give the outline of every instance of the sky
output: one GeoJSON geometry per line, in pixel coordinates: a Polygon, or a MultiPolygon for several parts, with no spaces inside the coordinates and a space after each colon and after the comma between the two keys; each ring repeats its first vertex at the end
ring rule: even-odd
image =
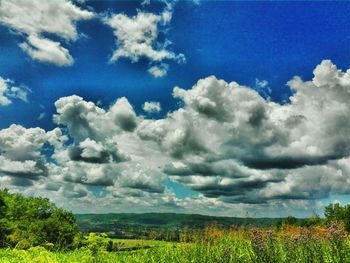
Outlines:
{"type": "Polygon", "coordinates": [[[0,187],[27,195],[48,197],[59,206],[77,213],[141,212],[172,212],[230,216],[277,217],[287,216],[306,217],[315,212],[322,215],[323,207],[332,202],[347,203],[350,199],[350,30],[350,2],[224,1],[136,1],[0,0],[0,187]]]}

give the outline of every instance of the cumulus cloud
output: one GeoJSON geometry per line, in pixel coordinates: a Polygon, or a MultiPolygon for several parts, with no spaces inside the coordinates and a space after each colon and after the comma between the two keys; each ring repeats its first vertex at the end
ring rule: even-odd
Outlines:
{"type": "Polygon", "coordinates": [[[132,106],[131,105],[128,100],[124,97],[119,99],[118,99],[114,105],[110,108],[110,113],[113,120],[115,124],[117,124],[122,130],[131,132],[132,131],[136,128],[137,124],[137,118],[132,106]]]}
{"type": "Polygon", "coordinates": [[[158,142],[161,148],[179,161],[167,165],[163,171],[177,181],[209,197],[218,197],[227,202],[240,202],[251,203],[284,198],[294,199],[325,198],[331,193],[345,193],[340,186],[346,184],[349,174],[345,173],[342,177],[338,178],[334,176],[340,168],[330,168],[333,161],[350,156],[348,135],[350,124],[347,117],[349,110],[349,71],[343,72],[339,70],[330,61],[324,60],[314,71],[313,81],[303,81],[297,76],[287,83],[294,92],[289,103],[282,105],[265,99],[255,91],[234,82],[228,83],[212,76],[201,80],[193,87],[187,90],[176,87],[173,92],[174,96],[184,101],[184,107],[168,115],[166,119],[154,121],[143,121],[138,131],[141,138],[158,142]],[[324,180],[324,184],[314,189],[319,180],[324,180]],[[305,180],[306,175],[309,180],[305,180]]]}
{"type": "Polygon", "coordinates": [[[0,130],[0,169],[0,173],[26,177],[26,176],[31,177],[46,174],[45,158],[41,153],[41,149],[45,142],[45,131],[39,128],[24,129],[24,127],[17,125],[11,125],[9,128],[0,130]]]}
{"type": "Polygon", "coordinates": [[[14,85],[14,81],[0,77],[0,105],[3,106],[7,106],[12,103],[12,99],[17,99],[21,100],[25,102],[28,102],[28,94],[30,91],[29,89],[23,86],[18,87],[14,85]]]}
{"type": "Polygon", "coordinates": [[[155,102],[151,101],[149,102],[145,102],[142,107],[143,110],[148,113],[157,113],[161,111],[161,106],[159,102],[155,102]]]}
{"type": "Polygon", "coordinates": [[[119,151],[117,147],[117,142],[109,142],[104,144],[101,142],[97,142],[88,138],[76,145],[72,146],[68,149],[69,151],[69,155],[70,159],[78,161],[82,161],[92,163],[103,163],[116,162],[120,162],[128,160],[128,157],[119,151]]]}
{"type": "Polygon", "coordinates": [[[76,41],[78,38],[78,33],[76,27],[76,21],[91,19],[94,15],[91,11],[83,10],[67,0],[45,1],[35,0],[29,2],[25,0],[9,0],[0,2],[0,23],[8,27],[15,32],[22,34],[26,37],[26,41],[20,44],[21,49],[34,59],[43,62],[54,64],[60,66],[67,66],[72,65],[74,61],[68,50],[62,46],[62,43],[48,38],[44,34],[51,34],[56,36],[65,41],[76,41]]]}
{"type": "MultiPolygon", "coordinates": [[[[348,135],[350,131],[350,120],[348,116],[350,109],[350,70],[343,72],[327,59],[315,68],[313,80],[306,81],[294,76],[288,83],[293,92],[288,103],[280,104],[266,99],[254,89],[218,79],[213,76],[199,80],[191,89],[174,88],[173,96],[182,101],[182,106],[159,120],[137,115],[127,98],[120,98],[108,108],[104,108],[77,96],[61,97],[55,104],[57,112],[53,121],[62,127],[47,132],[39,128],[26,129],[15,125],[0,131],[0,176],[5,184],[21,185],[50,192],[52,196],[73,196],[89,205],[97,200],[87,189],[91,186],[104,187],[104,199],[121,206],[146,209],[157,206],[164,211],[185,211],[192,206],[199,210],[209,206],[214,211],[225,214],[225,209],[254,209],[263,215],[266,206],[277,212],[282,209],[286,211],[291,207],[301,211],[310,204],[319,205],[320,200],[334,194],[349,194],[350,184],[350,140],[348,135]],[[179,199],[165,186],[169,179],[197,192],[198,196],[179,199]],[[47,147],[52,147],[50,159],[44,152],[47,147]]],[[[156,103],[150,103],[143,108],[147,111],[158,107],[156,103]]]]}
{"type": "Polygon", "coordinates": [[[163,193],[166,176],[158,167],[164,162],[156,143],[151,142],[145,143],[134,132],[142,118],[137,116],[132,106],[126,98],[120,98],[106,110],[101,108],[92,102],[88,102],[77,96],[60,98],[55,104],[58,113],[53,117],[56,123],[67,128],[68,135],[73,139],[73,144],[59,147],[52,157],[56,160],[56,164],[52,169],[54,177],[66,182],[107,187],[113,192],[122,190],[132,192],[136,191],[163,193]]]}
{"type": "Polygon", "coordinates": [[[134,63],[144,58],[156,65],[149,68],[149,73],[156,77],[162,77],[166,75],[168,70],[168,64],[160,62],[167,60],[181,63],[185,63],[185,56],[182,54],[176,54],[169,47],[171,43],[168,39],[162,42],[159,39],[159,34],[163,28],[165,29],[167,25],[171,22],[174,3],[172,2],[165,2],[166,7],[161,14],[150,13],[142,11],[138,11],[137,15],[130,17],[122,13],[118,14],[114,14],[104,19],[105,23],[113,29],[116,40],[116,48],[110,60],[111,62],[115,62],[122,58],[126,58],[130,60],[134,63]]]}
{"type": "Polygon", "coordinates": [[[60,165],[53,169],[53,176],[60,176],[63,181],[74,183],[84,184],[88,185],[107,186],[113,185],[115,180],[116,180],[119,173],[118,169],[114,169],[117,168],[111,164],[104,164],[96,165],[92,163],[80,162],[72,161],[68,161],[64,165],[60,165]]]}

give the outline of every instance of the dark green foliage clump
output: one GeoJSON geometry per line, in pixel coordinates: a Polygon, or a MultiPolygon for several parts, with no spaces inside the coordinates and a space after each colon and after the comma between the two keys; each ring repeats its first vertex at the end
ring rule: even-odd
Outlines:
{"type": "Polygon", "coordinates": [[[330,224],[334,222],[342,222],[344,225],[346,231],[350,232],[350,204],[343,206],[342,206],[338,203],[334,204],[330,204],[326,206],[324,212],[327,224],[330,224]]]}
{"type": "Polygon", "coordinates": [[[20,194],[12,194],[5,190],[0,190],[0,247],[13,247],[26,249],[35,246],[42,246],[51,249],[61,249],[70,248],[73,244],[78,233],[77,225],[73,214],[60,208],[58,208],[46,198],[37,197],[25,197],[20,194]]]}

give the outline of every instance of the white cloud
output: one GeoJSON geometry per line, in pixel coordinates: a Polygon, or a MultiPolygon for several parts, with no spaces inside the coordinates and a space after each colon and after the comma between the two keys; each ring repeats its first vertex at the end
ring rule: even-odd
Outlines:
{"type": "Polygon", "coordinates": [[[146,192],[160,192],[164,190],[164,181],[166,177],[157,167],[162,163],[163,158],[157,148],[156,144],[151,142],[147,143],[143,143],[133,131],[137,128],[138,122],[141,122],[141,117],[137,117],[132,106],[126,98],[119,98],[108,110],[104,110],[91,102],[87,102],[77,96],[70,96],[58,100],[55,104],[57,109],[57,113],[54,118],[56,123],[66,126],[69,134],[74,140],[74,144],[60,149],[54,155],[58,165],[54,168],[56,176],[63,175],[63,180],[76,183],[108,186],[115,191],[115,189],[128,189],[131,191],[136,188],[146,192]],[[152,156],[152,160],[148,159],[152,156]]]}
{"type": "Polygon", "coordinates": [[[142,106],[142,108],[145,112],[150,113],[157,113],[161,111],[161,106],[159,102],[155,102],[151,101],[149,102],[145,102],[142,106]]]}
{"type": "Polygon", "coordinates": [[[42,62],[50,63],[55,64],[59,66],[68,66],[72,65],[74,61],[72,57],[67,49],[61,46],[61,43],[52,41],[48,39],[39,37],[35,35],[30,35],[27,39],[28,42],[24,42],[19,45],[22,50],[35,60],[42,62]]]}
{"type": "Polygon", "coordinates": [[[27,88],[23,86],[19,87],[12,85],[15,83],[11,80],[0,77],[0,105],[3,106],[7,106],[12,103],[12,99],[19,99],[25,102],[28,102],[28,92],[30,92],[31,91],[27,88]]]}
{"type": "Polygon", "coordinates": [[[323,61],[314,71],[315,76],[313,81],[304,82],[297,76],[288,83],[295,92],[290,99],[291,103],[282,105],[266,100],[253,90],[233,82],[229,83],[212,77],[201,80],[191,89],[186,90],[175,87],[173,94],[184,101],[185,105],[164,119],[153,121],[145,121],[140,124],[138,131],[141,138],[158,142],[162,149],[175,158],[183,160],[180,166],[169,166],[164,170],[177,181],[210,197],[219,197],[226,202],[266,202],[270,199],[298,198],[325,198],[331,193],[346,193],[343,186],[348,185],[350,174],[342,172],[343,176],[337,178],[340,168],[331,165],[332,160],[347,157],[350,153],[348,133],[350,128],[347,114],[350,110],[349,98],[350,80],[349,72],[341,72],[329,61],[323,61]],[[319,185],[319,180],[323,180],[324,184],[319,185]],[[275,194],[273,188],[281,192],[275,194]],[[304,179],[307,173],[308,180],[304,179]]]}
{"type": "Polygon", "coordinates": [[[156,78],[160,78],[166,76],[167,74],[167,70],[168,72],[169,66],[167,64],[161,63],[161,64],[157,66],[153,66],[150,68],[149,68],[148,72],[156,78]]]}
{"type": "Polygon", "coordinates": [[[143,0],[141,4],[142,6],[146,6],[150,4],[151,2],[151,0],[143,0]]]}
{"type": "Polygon", "coordinates": [[[7,81],[1,78],[0,79],[0,105],[5,106],[11,104],[11,100],[6,96],[6,93],[8,93],[8,85],[7,81]]]}
{"type": "Polygon", "coordinates": [[[36,166],[36,162],[32,160],[18,161],[12,161],[3,157],[4,156],[0,156],[0,167],[1,165],[0,173],[16,175],[30,176],[38,174],[42,173],[41,172],[36,166]]]}
{"type": "Polygon", "coordinates": [[[105,111],[97,106],[93,103],[84,101],[80,96],[73,96],[65,97],[61,98],[55,102],[57,113],[54,117],[54,121],[58,124],[67,126],[70,134],[77,142],[81,141],[88,137],[94,139],[98,134],[100,129],[106,128],[110,124],[104,119],[105,115],[105,111]]]}
{"type": "Polygon", "coordinates": [[[111,107],[109,111],[114,122],[116,124],[122,129],[126,131],[132,131],[136,128],[138,120],[133,108],[129,102],[125,97],[118,99],[115,104],[111,107]]]}
{"type": "Polygon", "coordinates": [[[105,23],[111,27],[114,31],[117,46],[110,60],[111,62],[115,62],[122,58],[130,59],[133,63],[137,62],[141,59],[144,58],[152,62],[153,66],[149,68],[149,72],[155,77],[161,77],[165,76],[168,70],[168,65],[160,62],[167,60],[172,60],[178,63],[184,63],[186,60],[184,54],[176,54],[168,47],[171,43],[167,38],[164,42],[160,42],[158,38],[160,31],[166,29],[167,25],[171,22],[173,11],[173,7],[174,3],[170,2],[165,2],[166,6],[162,13],[158,15],[156,14],[138,11],[137,15],[130,17],[124,14],[116,14],[104,19],[105,23]]]}
{"type": "Polygon", "coordinates": [[[43,175],[46,173],[45,158],[41,153],[41,149],[46,141],[45,135],[45,131],[39,128],[26,129],[18,125],[11,125],[9,128],[0,130],[0,160],[1,164],[0,173],[32,177],[33,176],[43,175]]]}
{"type": "Polygon", "coordinates": [[[62,47],[61,43],[42,36],[46,33],[55,35],[66,41],[76,41],[78,37],[76,26],[76,21],[91,19],[94,15],[92,12],[80,9],[68,0],[43,1],[37,0],[30,1],[22,0],[7,0],[0,3],[0,23],[8,27],[12,30],[21,34],[27,37],[27,41],[20,44],[20,47],[30,56],[34,59],[43,62],[55,64],[59,66],[68,66],[73,64],[73,59],[66,48],[62,47]]]}
{"type": "Polygon", "coordinates": [[[161,15],[163,24],[167,24],[170,23],[170,22],[172,18],[172,14],[173,10],[171,9],[172,10],[167,10],[167,9],[163,11],[161,15]]]}
{"type": "Polygon", "coordinates": [[[155,49],[156,42],[158,35],[158,28],[157,23],[161,20],[160,16],[150,13],[139,12],[136,16],[130,17],[123,14],[118,14],[106,19],[106,24],[114,29],[114,33],[117,39],[117,47],[110,61],[117,61],[119,58],[124,57],[128,58],[133,62],[137,62],[140,58],[145,57],[153,61],[161,61],[167,58],[173,58],[175,55],[171,52],[163,48],[159,49],[155,49]]]}
{"type": "MultiPolygon", "coordinates": [[[[193,211],[226,214],[227,210],[236,211],[243,209],[255,211],[265,216],[266,207],[278,215],[278,211],[303,213],[310,204],[317,205],[323,199],[335,194],[349,194],[350,184],[350,137],[350,120],[348,116],[350,109],[350,71],[343,72],[326,59],[314,71],[314,78],[310,81],[304,81],[295,76],[288,84],[294,92],[289,103],[279,104],[265,99],[254,90],[234,82],[228,83],[213,76],[200,80],[190,89],[173,88],[173,96],[182,100],[182,106],[161,119],[156,120],[137,115],[127,99],[121,98],[108,108],[104,109],[77,96],[60,98],[55,104],[57,112],[53,120],[67,131],[65,135],[59,128],[46,132],[40,128],[28,129],[14,125],[7,129],[0,130],[0,177],[4,184],[23,185],[30,189],[37,189],[59,200],[58,196],[75,197],[86,206],[99,202],[84,185],[95,185],[106,188],[103,209],[112,209],[107,202],[132,209],[158,209],[162,211],[188,211],[193,205],[193,211]],[[168,178],[199,193],[197,197],[178,199],[165,185],[168,178]],[[53,148],[53,154],[48,158],[42,153],[47,145],[53,148]]],[[[156,104],[151,102],[146,108],[153,109],[156,104]]]]}
{"type": "Polygon", "coordinates": [[[88,158],[101,158],[101,157],[103,150],[103,146],[99,143],[95,141],[88,138],[86,139],[80,143],[80,146],[82,150],[81,157],[88,158]]]}

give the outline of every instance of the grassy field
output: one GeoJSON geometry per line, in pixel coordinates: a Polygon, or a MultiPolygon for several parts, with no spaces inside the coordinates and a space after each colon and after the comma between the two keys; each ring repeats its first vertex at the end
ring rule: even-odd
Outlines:
{"type": "Polygon", "coordinates": [[[183,236],[183,241],[176,243],[157,241],[131,240],[112,240],[120,246],[120,251],[114,252],[99,251],[95,253],[86,248],[65,252],[58,252],[48,251],[40,247],[32,248],[28,250],[6,249],[0,250],[0,262],[73,262],[91,262],[102,263],[106,262],[141,263],[166,263],[170,262],[179,263],[202,263],[255,262],[259,263],[280,262],[335,262],[339,263],[350,262],[350,240],[348,234],[335,225],[328,228],[315,227],[311,229],[305,228],[288,227],[280,231],[255,229],[247,230],[220,230],[213,228],[208,228],[202,231],[188,233],[183,236]]]}

